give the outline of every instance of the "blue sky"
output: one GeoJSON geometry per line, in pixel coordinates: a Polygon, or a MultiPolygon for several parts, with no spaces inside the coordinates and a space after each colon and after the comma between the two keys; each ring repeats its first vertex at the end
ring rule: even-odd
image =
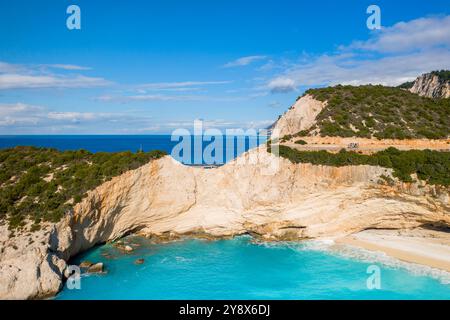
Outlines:
{"type": "Polygon", "coordinates": [[[30,1],[0,1],[0,134],[145,134],[168,133],[177,128],[191,129],[194,119],[203,119],[207,127],[226,128],[265,128],[282,113],[308,88],[342,83],[351,84],[377,83],[396,85],[431,70],[450,68],[450,7],[447,0],[413,1],[300,1],[170,0],[158,1],[50,0],[30,1]],[[366,27],[366,9],[371,3],[381,7],[382,29],[371,31],[366,27]],[[66,9],[71,3],[81,7],[81,30],[68,30],[66,26],[66,9]]]}

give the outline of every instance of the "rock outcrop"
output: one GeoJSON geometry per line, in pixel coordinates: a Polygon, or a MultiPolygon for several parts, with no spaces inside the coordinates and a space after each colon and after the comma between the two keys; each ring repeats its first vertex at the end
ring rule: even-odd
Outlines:
{"type": "Polygon", "coordinates": [[[316,122],[316,118],[318,114],[322,111],[326,104],[313,98],[311,95],[306,95],[297,100],[297,102],[273,125],[272,129],[274,133],[278,134],[280,138],[284,137],[286,135],[292,135],[304,130],[311,128],[316,122]]]}
{"type": "Polygon", "coordinates": [[[47,225],[39,231],[32,233],[19,234],[11,237],[6,225],[2,225],[0,229],[0,299],[34,299],[54,296],[62,287],[63,273],[67,265],[65,259],[62,259],[56,251],[54,251],[54,246],[57,239],[52,231],[52,227],[47,225]]]}
{"type": "Polygon", "coordinates": [[[450,98],[450,81],[440,78],[437,74],[431,73],[426,73],[417,78],[414,82],[412,87],[410,88],[410,92],[418,94],[422,96],[433,98],[450,98]]]}
{"type": "Polygon", "coordinates": [[[429,223],[450,224],[449,189],[425,185],[400,183],[390,186],[378,183],[381,175],[391,175],[390,169],[370,166],[329,167],[306,164],[295,164],[266,152],[265,147],[260,147],[217,169],[204,169],[184,166],[168,157],[153,161],[146,165],[117,177],[89,192],[86,198],[57,224],[39,231],[37,241],[29,244],[29,235],[19,235],[9,238],[5,226],[0,231],[2,252],[0,256],[0,298],[39,298],[55,294],[62,286],[66,264],[69,258],[98,244],[117,239],[129,233],[138,233],[146,235],[185,234],[206,233],[213,236],[229,236],[248,233],[270,240],[321,238],[331,238],[375,228],[413,228],[429,223]]]}

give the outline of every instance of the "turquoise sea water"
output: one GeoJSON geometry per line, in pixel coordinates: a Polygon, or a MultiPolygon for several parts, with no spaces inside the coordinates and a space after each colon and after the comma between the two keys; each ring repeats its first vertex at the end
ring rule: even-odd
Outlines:
{"type": "Polygon", "coordinates": [[[450,284],[445,284],[449,279],[447,274],[412,265],[401,263],[389,258],[346,247],[341,249],[312,242],[304,244],[294,243],[254,243],[250,237],[240,237],[230,240],[211,241],[191,239],[162,244],[153,243],[147,239],[139,237],[131,237],[126,239],[135,249],[131,254],[125,254],[110,244],[97,247],[75,259],[74,264],[86,260],[97,262],[101,261],[106,264],[107,274],[82,276],[80,290],[69,290],[66,286],[56,299],[450,299],[450,284]],[[368,290],[366,282],[368,277],[367,267],[374,264],[380,267],[381,289],[368,290]],[[140,265],[134,263],[139,257],[146,260],[140,265]]]}

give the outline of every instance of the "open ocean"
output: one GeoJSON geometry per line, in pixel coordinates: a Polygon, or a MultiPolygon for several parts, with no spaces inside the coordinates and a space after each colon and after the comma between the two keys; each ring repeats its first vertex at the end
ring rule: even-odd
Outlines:
{"type": "MultiPolygon", "coordinates": [[[[0,149],[18,146],[32,146],[54,148],[62,151],[84,149],[94,153],[99,152],[115,152],[128,151],[135,152],[139,150],[147,151],[156,150],[166,151],[170,155],[173,149],[179,142],[179,140],[171,141],[171,135],[20,135],[16,136],[0,135],[0,149]]],[[[266,141],[267,137],[258,137],[254,136],[250,137],[241,136],[239,137],[231,136],[229,137],[223,137],[221,143],[222,147],[220,151],[223,155],[217,164],[225,163],[233,159],[242,153],[266,141]]],[[[187,164],[200,164],[205,162],[196,163],[195,159],[202,159],[201,155],[205,147],[212,142],[205,137],[202,140],[202,147],[198,148],[194,148],[194,137],[191,137],[191,153],[190,157],[186,157],[187,161],[183,161],[180,154],[173,155],[175,159],[187,164]]]]}

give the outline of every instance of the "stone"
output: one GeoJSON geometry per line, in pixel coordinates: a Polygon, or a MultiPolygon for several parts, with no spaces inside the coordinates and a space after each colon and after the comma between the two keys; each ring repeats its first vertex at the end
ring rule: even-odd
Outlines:
{"type": "Polygon", "coordinates": [[[88,261],[82,261],[79,265],[80,268],[88,268],[92,266],[93,264],[92,262],[88,261]]]}
{"type": "Polygon", "coordinates": [[[450,81],[445,81],[440,79],[437,75],[430,73],[426,73],[417,78],[414,82],[410,92],[415,93],[421,96],[432,98],[450,98],[450,81]]]}
{"type": "Polygon", "coordinates": [[[142,258],[135,260],[135,264],[139,265],[144,263],[146,261],[142,258]]]}
{"type": "Polygon", "coordinates": [[[104,271],[104,267],[103,263],[100,262],[98,263],[93,264],[87,268],[86,273],[103,273],[104,271]]]}
{"type": "Polygon", "coordinates": [[[279,119],[272,125],[273,132],[278,131],[278,138],[280,139],[287,135],[292,135],[296,134],[300,131],[308,129],[316,123],[316,118],[318,114],[322,111],[326,104],[313,98],[311,95],[306,95],[301,98],[279,119]]]}

